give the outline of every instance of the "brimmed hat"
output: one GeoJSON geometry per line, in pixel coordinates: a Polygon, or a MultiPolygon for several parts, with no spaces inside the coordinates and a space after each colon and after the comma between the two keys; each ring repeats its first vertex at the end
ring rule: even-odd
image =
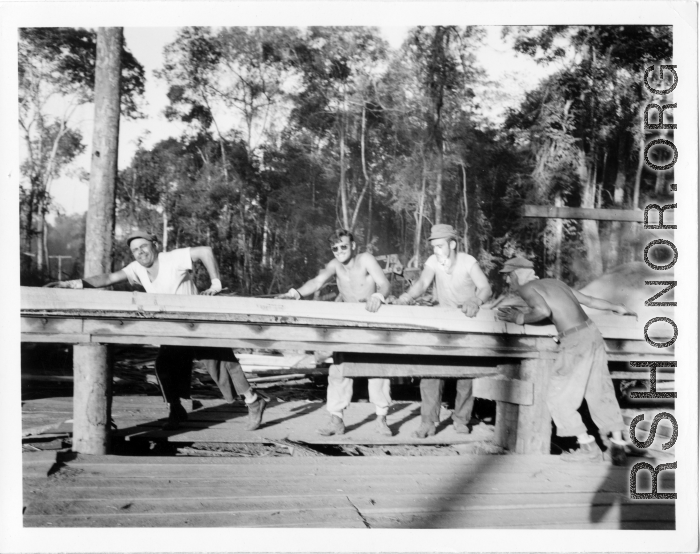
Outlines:
{"type": "Polygon", "coordinates": [[[437,224],[432,226],[431,230],[431,234],[428,240],[430,241],[436,239],[457,239],[458,237],[457,233],[452,225],[446,224],[437,224]]]}
{"type": "Polygon", "coordinates": [[[128,244],[129,246],[131,241],[137,238],[141,238],[153,242],[157,242],[157,236],[153,234],[143,231],[139,230],[135,230],[128,235],[126,239],[127,246],[128,244]]]}
{"type": "Polygon", "coordinates": [[[515,257],[505,262],[502,269],[501,268],[500,273],[508,273],[521,268],[533,269],[534,267],[532,262],[522,257],[515,257]]]}

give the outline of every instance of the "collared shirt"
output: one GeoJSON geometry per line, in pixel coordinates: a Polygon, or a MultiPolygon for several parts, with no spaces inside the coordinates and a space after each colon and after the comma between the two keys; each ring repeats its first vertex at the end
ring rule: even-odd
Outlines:
{"type": "Polygon", "coordinates": [[[190,248],[182,248],[167,252],[161,252],[158,256],[159,271],[157,276],[152,282],[146,268],[136,261],[132,262],[123,269],[127,276],[130,283],[141,285],[149,293],[192,295],[197,295],[198,292],[193,280],[192,263],[190,248]]]}

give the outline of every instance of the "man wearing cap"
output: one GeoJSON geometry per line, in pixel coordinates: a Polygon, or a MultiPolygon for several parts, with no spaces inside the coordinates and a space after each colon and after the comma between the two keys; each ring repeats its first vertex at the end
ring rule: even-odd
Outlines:
{"type": "MultiPolygon", "coordinates": [[[[127,281],[133,285],[141,285],[148,293],[167,294],[197,295],[198,291],[193,279],[193,262],[201,261],[211,278],[211,287],[200,294],[207,295],[217,295],[222,289],[217,262],[210,247],[202,246],[176,249],[168,252],[158,252],[156,235],[137,230],[131,233],[126,240],[135,260],[119,271],[76,280],[51,283],[45,286],[51,287],[80,289],[85,288],[101,288],[127,281]]],[[[235,400],[235,390],[244,397],[249,410],[248,431],[259,427],[267,401],[252,390],[231,348],[189,347],[173,345],[162,345],[156,360],[155,369],[166,400],[169,405],[169,417],[164,429],[176,429],[188,416],[179,398],[189,398],[192,365],[193,359],[198,359],[204,363],[210,375],[218,385],[226,401],[230,403],[235,400]]]]}
{"type": "MultiPolygon", "coordinates": [[[[395,303],[401,305],[409,304],[426,291],[433,282],[439,306],[461,309],[467,317],[475,317],[483,303],[491,297],[491,288],[486,277],[474,257],[464,252],[457,252],[457,233],[451,225],[438,224],[432,227],[429,239],[434,254],[429,257],[419,278],[395,303]]],[[[444,380],[423,378],[420,385],[421,397],[421,426],[412,435],[418,438],[423,438],[434,435],[439,418],[444,380]]],[[[472,394],[472,379],[458,379],[454,411],[452,417],[454,428],[459,433],[468,434],[474,400],[472,394]]]]}
{"type": "MultiPolygon", "coordinates": [[[[319,290],[335,276],[340,299],[345,302],[365,302],[366,309],[371,312],[377,312],[390,291],[390,285],[383,271],[372,254],[366,252],[357,254],[353,233],[343,229],[339,229],[327,238],[334,257],[316,276],[297,289],[293,288],[277,297],[298,300],[319,290]]],[[[353,391],[353,379],[344,376],[338,365],[331,365],[329,371],[326,407],[331,417],[329,426],[319,429],[318,433],[325,436],[345,434],[343,412],[351,402],[353,391]]],[[[368,383],[369,399],[375,406],[377,416],[376,431],[383,436],[391,436],[392,432],[387,424],[386,419],[391,402],[390,387],[390,380],[386,378],[369,378],[368,383]]]]}
{"type": "Polygon", "coordinates": [[[562,454],[563,459],[570,461],[602,461],[603,455],[593,437],[588,434],[578,410],[585,398],[592,418],[603,438],[607,439],[608,432],[612,434],[609,455],[615,465],[623,465],[626,459],[621,430],[625,427],[615,395],[612,381],[608,368],[604,341],[598,329],[583,310],[581,305],[600,310],[610,310],[619,315],[637,315],[623,305],[588,296],[570,288],[561,281],[554,279],[538,279],[530,261],[519,256],[506,262],[500,272],[506,274],[511,290],[522,298],[529,308],[526,312],[513,307],[499,308],[499,319],[519,324],[531,323],[550,318],[559,333],[560,350],[554,365],[546,400],[559,436],[576,436],[580,446],[578,450],[562,454]]]}

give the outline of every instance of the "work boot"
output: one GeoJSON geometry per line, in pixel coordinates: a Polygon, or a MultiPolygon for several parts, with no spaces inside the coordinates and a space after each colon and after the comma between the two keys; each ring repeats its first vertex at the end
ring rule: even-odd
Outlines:
{"type": "Polygon", "coordinates": [[[435,424],[431,421],[422,420],[421,424],[418,429],[411,434],[411,437],[416,438],[422,439],[430,436],[434,436],[436,432],[435,424]]]}
{"type": "Polygon", "coordinates": [[[267,400],[258,394],[258,398],[254,402],[246,404],[248,408],[248,422],[246,426],[246,430],[250,431],[258,429],[261,425],[263,414],[267,404],[267,400]]]}
{"type": "Polygon", "coordinates": [[[323,436],[341,435],[345,434],[345,426],[342,418],[332,414],[329,426],[322,428],[318,429],[317,433],[323,436]]]}
{"type": "Polygon", "coordinates": [[[611,441],[606,451],[603,456],[604,459],[612,462],[612,465],[617,466],[624,467],[627,462],[627,456],[626,451],[624,445],[618,444],[611,441]]]}
{"type": "Polygon", "coordinates": [[[603,456],[602,452],[594,440],[589,443],[580,444],[579,450],[565,452],[561,454],[561,460],[568,462],[603,462],[603,456]]]}
{"type": "Polygon", "coordinates": [[[176,403],[169,403],[169,414],[167,422],[162,426],[162,430],[175,430],[180,428],[180,423],[187,420],[188,416],[187,412],[179,401],[176,403]]]}
{"type": "Polygon", "coordinates": [[[393,436],[391,429],[387,426],[386,416],[378,415],[376,421],[376,431],[379,435],[386,436],[393,436]]]}
{"type": "Polygon", "coordinates": [[[453,422],[453,426],[456,433],[461,434],[469,434],[471,433],[471,429],[470,425],[466,424],[463,422],[459,420],[454,419],[453,422]]]}

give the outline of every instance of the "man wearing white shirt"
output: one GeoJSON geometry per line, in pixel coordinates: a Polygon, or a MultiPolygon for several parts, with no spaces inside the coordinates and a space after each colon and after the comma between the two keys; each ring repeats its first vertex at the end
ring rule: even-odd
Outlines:
{"type": "MultiPolygon", "coordinates": [[[[434,253],[428,259],[420,276],[406,293],[402,294],[395,303],[399,305],[409,305],[433,284],[439,305],[443,307],[459,308],[467,317],[475,317],[481,306],[491,295],[491,288],[486,277],[474,257],[464,252],[457,252],[457,233],[451,225],[443,224],[432,225],[429,241],[434,253]]],[[[413,437],[424,438],[434,435],[439,418],[444,379],[422,378],[420,386],[421,396],[421,426],[413,433],[413,437]]],[[[459,433],[468,434],[474,399],[472,395],[472,379],[458,379],[454,410],[452,417],[454,428],[459,433]]]]}
{"type": "MultiPolygon", "coordinates": [[[[211,247],[203,246],[177,249],[169,252],[158,252],[156,235],[136,230],[125,239],[135,260],[121,270],[87,278],[48,284],[49,287],[70,288],[100,288],[127,281],[133,285],[141,285],[148,293],[165,294],[198,295],[198,291],[193,279],[193,263],[199,261],[205,266],[211,280],[211,287],[200,294],[207,295],[217,295],[222,289],[218,266],[211,247]]],[[[244,397],[249,410],[248,430],[258,429],[267,401],[252,390],[231,348],[193,347],[162,345],[156,360],[156,372],[169,408],[168,422],[164,425],[164,429],[177,429],[182,421],[187,420],[187,414],[179,398],[189,398],[192,365],[193,359],[198,359],[204,363],[210,375],[218,385],[226,401],[233,403],[236,391],[244,397]]]]}

